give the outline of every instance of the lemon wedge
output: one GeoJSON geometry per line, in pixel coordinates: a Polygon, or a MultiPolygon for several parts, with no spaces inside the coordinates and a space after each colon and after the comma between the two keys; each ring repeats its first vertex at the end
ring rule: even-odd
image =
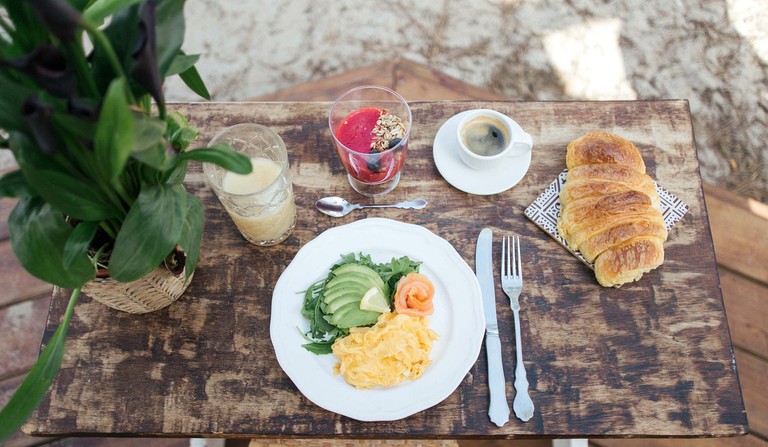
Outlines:
{"type": "Polygon", "coordinates": [[[386,298],[382,293],[380,289],[376,287],[373,287],[367,291],[360,302],[359,308],[362,310],[373,311],[383,313],[390,313],[390,308],[386,298]]]}

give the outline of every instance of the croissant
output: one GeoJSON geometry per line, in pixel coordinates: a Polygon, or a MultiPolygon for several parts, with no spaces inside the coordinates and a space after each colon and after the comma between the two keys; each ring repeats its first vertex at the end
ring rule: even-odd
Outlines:
{"type": "Polygon", "coordinates": [[[635,190],[646,194],[651,200],[655,207],[660,208],[659,198],[653,182],[649,176],[624,165],[612,163],[596,164],[580,165],[569,169],[567,180],[560,194],[561,199],[570,202],[589,197],[609,195],[615,193],[635,190]]]}
{"type": "Polygon", "coordinates": [[[568,168],[584,165],[613,163],[626,166],[645,175],[645,164],[638,150],[633,143],[617,135],[602,131],[593,131],[569,143],[567,150],[566,161],[568,168]]]}
{"type": "Polygon", "coordinates": [[[622,137],[606,132],[598,131],[588,133],[568,144],[566,158],[568,172],[565,184],[560,194],[561,210],[557,225],[558,232],[572,250],[578,250],[588,262],[593,262],[597,281],[604,286],[617,286],[640,279],[642,275],[661,265],[664,260],[664,243],[667,238],[667,232],[660,209],[660,200],[653,181],[646,173],[644,161],[635,145],[622,137]]]}

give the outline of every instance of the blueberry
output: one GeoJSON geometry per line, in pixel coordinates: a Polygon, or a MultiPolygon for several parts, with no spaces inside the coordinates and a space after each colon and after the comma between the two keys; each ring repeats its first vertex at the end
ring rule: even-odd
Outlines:
{"type": "Polygon", "coordinates": [[[367,169],[372,172],[378,172],[381,168],[381,164],[379,159],[378,157],[376,158],[371,160],[367,162],[367,169]]]}
{"type": "Polygon", "coordinates": [[[390,141],[389,146],[388,146],[390,149],[393,148],[403,140],[400,138],[394,138],[394,139],[390,141]]]}

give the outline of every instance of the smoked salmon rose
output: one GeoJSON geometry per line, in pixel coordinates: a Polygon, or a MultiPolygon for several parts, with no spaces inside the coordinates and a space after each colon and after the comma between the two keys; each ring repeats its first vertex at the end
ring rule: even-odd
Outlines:
{"type": "Polygon", "coordinates": [[[432,314],[434,310],[433,302],[433,298],[435,290],[431,281],[424,275],[417,273],[410,273],[399,280],[396,286],[396,291],[394,297],[395,312],[412,316],[427,316],[432,314]]]}

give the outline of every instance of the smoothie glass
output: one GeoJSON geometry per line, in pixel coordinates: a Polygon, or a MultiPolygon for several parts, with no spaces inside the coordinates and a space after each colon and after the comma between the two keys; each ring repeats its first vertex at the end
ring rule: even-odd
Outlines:
{"type": "Polygon", "coordinates": [[[252,174],[240,175],[225,170],[219,166],[211,163],[203,163],[203,168],[206,179],[245,239],[258,246],[271,246],[283,241],[291,234],[296,222],[296,209],[290,176],[286,146],[278,134],[264,126],[256,124],[239,124],[223,130],[210,141],[208,147],[221,143],[228,143],[233,149],[250,157],[253,168],[252,174]]]}
{"type": "Polygon", "coordinates": [[[329,115],[329,125],[336,149],[346,171],[350,185],[359,193],[365,196],[374,196],[388,193],[393,190],[399,181],[407,150],[412,122],[411,110],[405,100],[396,92],[383,86],[360,86],[345,92],[332,105],[329,115]],[[393,121],[397,122],[397,128],[390,126],[393,121]],[[377,124],[376,113],[381,113],[377,124]]]}

